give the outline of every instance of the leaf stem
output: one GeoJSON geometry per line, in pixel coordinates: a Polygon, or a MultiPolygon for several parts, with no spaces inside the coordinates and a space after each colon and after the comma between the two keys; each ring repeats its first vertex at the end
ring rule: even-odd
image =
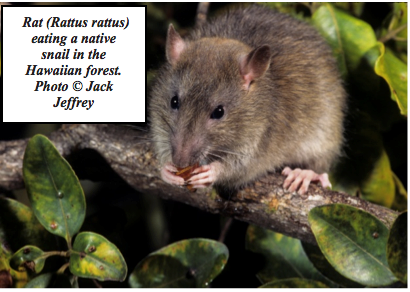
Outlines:
{"type": "Polygon", "coordinates": [[[47,258],[51,256],[55,256],[56,255],[64,257],[69,257],[70,255],[70,251],[51,251],[49,252],[45,252],[38,258],[47,258]]]}
{"type": "Polygon", "coordinates": [[[408,40],[407,39],[403,37],[399,37],[395,36],[393,39],[396,41],[404,42],[408,40]]]}
{"type": "Polygon", "coordinates": [[[393,30],[390,31],[385,35],[379,38],[379,41],[383,43],[384,43],[393,38],[401,31],[406,28],[407,28],[407,23],[406,23],[402,25],[393,30]]]}
{"type": "Polygon", "coordinates": [[[70,263],[68,262],[66,263],[62,266],[61,266],[57,272],[57,274],[63,274],[66,268],[69,267],[70,263]]]}
{"type": "Polygon", "coordinates": [[[220,233],[220,236],[218,240],[219,242],[223,243],[225,239],[227,233],[229,229],[232,224],[233,220],[233,218],[229,217],[226,221],[220,233]]]}
{"type": "Polygon", "coordinates": [[[103,288],[101,284],[95,279],[93,279],[94,285],[98,288],[103,288]]]}

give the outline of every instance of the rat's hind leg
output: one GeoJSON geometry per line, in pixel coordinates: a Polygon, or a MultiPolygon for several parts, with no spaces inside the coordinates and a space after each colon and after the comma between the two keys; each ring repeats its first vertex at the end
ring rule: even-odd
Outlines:
{"type": "Polygon", "coordinates": [[[320,182],[323,188],[330,188],[332,187],[328,177],[327,173],[318,174],[311,170],[304,170],[297,168],[293,170],[286,166],[282,172],[282,176],[283,175],[287,176],[283,184],[283,188],[288,190],[288,191],[292,192],[298,189],[298,193],[302,195],[306,193],[311,182],[320,182]]]}

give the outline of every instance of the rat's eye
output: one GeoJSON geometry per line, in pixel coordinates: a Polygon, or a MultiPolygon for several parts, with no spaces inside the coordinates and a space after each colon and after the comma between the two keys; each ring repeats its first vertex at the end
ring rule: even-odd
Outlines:
{"type": "Polygon", "coordinates": [[[171,102],[171,108],[173,109],[177,109],[175,110],[179,109],[179,103],[178,96],[176,95],[172,97],[171,102]]]}
{"type": "Polygon", "coordinates": [[[212,113],[210,117],[212,118],[210,119],[218,119],[222,118],[224,114],[224,110],[222,105],[218,105],[220,106],[217,106],[215,110],[212,113]]]}

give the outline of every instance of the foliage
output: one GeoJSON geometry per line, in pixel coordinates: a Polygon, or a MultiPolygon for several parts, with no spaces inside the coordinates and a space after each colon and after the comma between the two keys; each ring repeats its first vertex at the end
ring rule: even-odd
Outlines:
{"type": "Polygon", "coordinates": [[[214,241],[206,239],[192,239],[180,241],[167,246],[151,254],[140,262],[136,267],[130,276],[129,283],[132,288],[153,288],[170,287],[175,288],[179,287],[192,288],[196,287],[201,288],[207,287],[211,282],[223,269],[227,262],[229,253],[227,248],[224,244],[214,241]]]}
{"type": "Polygon", "coordinates": [[[393,226],[390,236],[386,227],[372,215],[361,210],[342,204],[334,204],[313,208],[309,214],[309,221],[320,249],[307,244],[302,245],[298,240],[258,227],[252,226],[248,227],[247,238],[248,248],[254,252],[262,254],[266,261],[266,265],[257,275],[264,285],[260,287],[318,287],[308,285],[318,285],[324,287],[358,287],[362,285],[370,287],[391,285],[398,280],[391,271],[396,270],[404,284],[407,279],[407,256],[405,252],[407,247],[407,237],[405,233],[407,214],[403,214],[400,221],[401,230],[397,231],[398,227],[393,226]],[[386,254],[386,245],[389,240],[389,246],[399,245],[399,247],[387,249],[397,251],[386,254]],[[398,268],[390,270],[388,263],[393,262],[398,268]],[[400,234],[393,234],[400,231],[400,234]]]}
{"type": "Polygon", "coordinates": [[[387,257],[389,266],[391,270],[398,279],[403,283],[407,284],[407,224],[407,211],[400,214],[395,221],[390,231],[389,238],[387,244],[387,257]]]}
{"type": "MultiPolygon", "coordinates": [[[[64,238],[68,247],[67,251],[45,251],[34,245],[25,245],[13,254],[5,247],[1,252],[0,271],[5,272],[7,277],[11,277],[14,287],[41,288],[48,287],[78,287],[77,277],[96,279],[100,281],[124,281],[127,275],[127,265],[121,253],[115,245],[99,234],[91,232],[79,232],[85,216],[85,198],[77,177],[66,160],[60,155],[55,147],[45,136],[36,135],[28,142],[24,157],[23,174],[33,211],[19,202],[9,199],[1,199],[0,207],[3,211],[0,216],[0,238],[1,246],[8,247],[8,238],[17,225],[21,231],[27,230],[26,234],[12,244],[18,246],[24,243],[36,243],[47,247],[53,244],[41,240],[53,241],[48,232],[64,238]],[[68,262],[55,272],[42,272],[48,257],[56,255],[67,258],[68,262]],[[64,272],[68,266],[72,276],[64,272]]],[[[227,247],[221,243],[206,239],[192,239],[178,242],[163,248],[151,254],[137,265],[129,280],[131,287],[207,287],[223,269],[229,256],[227,247]]]]}
{"type": "Polygon", "coordinates": [[[260,287],[300,287],[378,287],[392,285],[399,280],[406,284],[407,278],[407,211],[399,216],[389,233],[387,227],[372,215],[362,210],[341,204],[333,204],[314,208],[309,212],[309,222],[319,247],[314,246],[269,230],[254,226],[249,226],[246,239],[248,249],[255,253],[262,255],[266,263],[257,275],[263,285],[260,287]]]}
{"type": "Polygon", "coordinates": [[[334,204],[315,208],[310,211],[308,219],[317,242],[323,254],[328,261],[340,274],[349,279],[366,286],[384,286],[392,284],[397,280],[389,269],[387,262],[386,249],[388,234],[388,229],[380,221],[370,214],[358,209],[342,204],[334,204]]]}
{"type": "Polygon", "coordinates": [[[76,282],[75,277],[85,277],[97,279],[102,281],[109,280],[123,281],[127,274],[127,267],[124,259],[116,246],[100,235],[89,232],[82,232],[76,236],[72,245],[73,238],[83,223],[85,215],[85,198],[77,177],[65,159],[60,155],[55,147],[45,136],[35,135],[27,144],[23,162],[23,174],[30,201],[33,208],[33,213],[28,207],[10,199],[2,199],[2,208],[6,211],[1,213],[0,217],[2,224],[0,230],[2,246],[7,246],[10,234],[9,230],[16,226],[29,232],[14,244],[36,242],[46,246],[51,246],[48,242],[40,242],[38,238],[47,238],[46,231],[64,238],[68,247],[68,251],[50,251],[46,252],[34,245],[26,245],[13,254],[7,253],[3,264],[10,272],[16,286],[39,287],[66,286],[69,282],[65,276],[64,271],[69,265],[71,273],[74,275],[72,283],[76,282]],[[65,263],[56,273],[45,273],[38,276],[43,270],[47,257],[58,255],[69,259],[69,263],[65,263]],[[23,284],[20,275],[16,275],[16,271],[23,273],[25,277],[23,284]],[[14,218],[15,222],[10,222],[10,218],[14,218]]]}
{"type": "Polygon", "coordinates": [[[85,198],[80,183],[67,161],[63,159],[57,150],[47,138],[43,136],[35,136],[29,142],[25,152],[23,164],[23,174],[27,190],[34,214],[39,221],[49,232],[62,237],[66,240],[70,249],[73,235],[77,233],[83,223],[85,215],[85,198]],[[45,212],[45,210],[51,210],[51,212],[45,212]]]}
{"type": "Polygon", "coordinates": [[[262,254],[266,260],[266,263],[262,269],[256,275],[263,284],[271,283],[278,280],[297,278],[321,281],[330,287],[334,284],[326,279],[313,265],[304,251],[301,243],[299,240],[259,227],[250,225],[248,228],[246,235],[246,248],[252,252],[262,254]]]}
{"type": "Polygon", "coordinates": [[[311,280],[296,278],[292,278],[290,279],[272,281],[259,287],[261,288],[328,288],[327,286],[320,282],[311,280]]]}

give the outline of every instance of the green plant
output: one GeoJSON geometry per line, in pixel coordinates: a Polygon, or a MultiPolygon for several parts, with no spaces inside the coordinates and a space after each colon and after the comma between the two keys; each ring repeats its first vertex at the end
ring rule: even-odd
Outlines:
{"type": "Polygon", "coordinates": [[[396,220],[390,232],[385,225],[369,213],[347,205],[339,204],[333,204],[313,208],[309,213],[309,223],[317,242],[318,246],[308,244],[272,231],[253,226],[249,226],[246,239],[247,249],[263,256],[267,264],[256,274],[265,287],[297,287],[301,288],[318,287],[379,287],[392,285],[398,281],[407,284],[407,212],[402,213],[396,220]]]}
{"type": "Polygon", "coordinates": [[[33,211],[20,203],[9,199],[2,199],[2,209],[6,211],[1,213],[2,221],[0,239],[2,243],[7,242],[5,229],[11,227],[5,221],[12,218],[19,219],[13,222],[20,232],[27,232],[20,241],[27,240],[26,244],[32,243],[49,248],[52,244],[52,239],[45,233],[49,232],[65,239],[68,249],[64,251],[44,251],[36,245],[25,245],[13,254],[3,245],[3,251],[6,259],[0,264],[17,279],[22,278],[18,286],[23,286],[24,282],[29,281],[24,287],[48,287],[53,286],[74,287],[78,286],[77,277],[97,279],[101,281],[110,280],[123,281],[127,274],[127,266],[121,253],[115,245],[99,234],[88,232],[78,233],[84,221],[86,208],[85,198],[79,181],[69,164],[58,152],[52,143],[45,136],[37,135],[28,141],[24,157],[23,174],[25,183],[33,211]],[[43,271],[46,259],[51,256],[60,256],[68,259],[55,273],[47,273],[34,277],[43,271]],[[63,273],[67,267],[73,276],[63,273]]]}
{"type": "MultiPolygon", "coordinates": [[[[99,234],[91,232],[78,232],[83,224],[86,206],[84,194],[77,177],[68,163],[58,152],[49,139],[41,135],[37,135],[28,141],[24,157],[23,168],[24,179],[33,210],[12,199],[0,198],[0,238],[1,246],[0,269],[13,279],[14,287],[38,288],[47,287],[78,287],[78,277],[103,280],[123,281],[127,275],[127,266],[121,253],[115,245],[99,234]],[[46,260],[52,256],[59,256],[68,259],[56,272],[43,272],[46,260]],[[52,246],[53,239],[50,233],[64,238],[68,247],[67,251],[42,251],[52,246]],[[16,226],[21,237],[13,246],[21,246],[23,242],[27,243],[13,254],[6,244],[16,226]],[[67,268],[71,271],[71,276],[64,272],[67,268]]],[[[191,239],[174,243],[151,254],[141,261],[130,277],[129,284],[133,287],[207,287],[223,269],[227,261],[229,253],[224,244],[209,239],[191,239]]]]}
{"type": "Polygon", "coordinates": [[[223,244],[219,242],[207,239],[200,239],[194,239],[184,240],[167,246],[149,255],[138,264],[130,276],[129,283],[132,288],[159,288],[163,287],[170,288],[204,288],[210,285],[212,281],[223,269],[227,262],[229,254],[227,247],[223,244]]]}

